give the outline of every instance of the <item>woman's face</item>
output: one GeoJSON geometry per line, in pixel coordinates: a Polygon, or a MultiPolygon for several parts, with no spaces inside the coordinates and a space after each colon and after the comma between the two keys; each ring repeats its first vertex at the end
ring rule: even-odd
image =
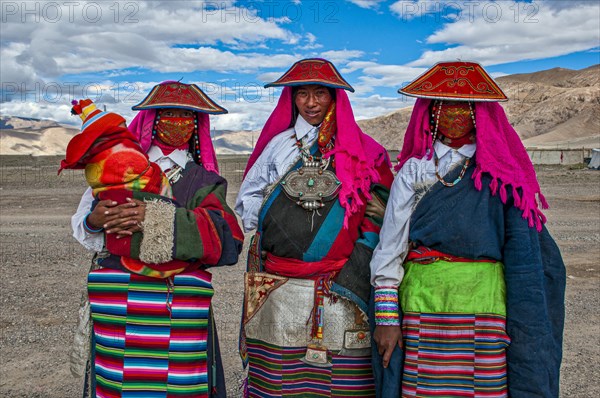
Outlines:
{"type": "Polygon", "coordinates": [[[159,112],[160,116],[156,125],[157,137],[164,143],[170,146],[179,147],[187,143],[190,139],[195,129],[195,124],[196,122],[194,112],[190,110],[175,108],[166,108],[159,112]]]}
{"type": "Polygon", "coordinates": [[[329,91],[325,86],[313,84],[311,85],[298,86],[294,100],[296,106],[301,116],[310,124],[314,126],[321,124],[333,99],[329,91]]]}
{"type": "Polygon", "coordinates": [[[165,108],[165,109],[161,111],[161,117],[174,117],[191,118],[194,116],[194,112],[190,110],[185,109],[173,108],[165,108]]]}
{"type": "Polygon", "coordinates": [[[451,139],[458,139],[465,136],[473,131],[474,125],[469,104],[465,102],[444,102],[441,106],[438,129],[441,134],[451,139]]]}

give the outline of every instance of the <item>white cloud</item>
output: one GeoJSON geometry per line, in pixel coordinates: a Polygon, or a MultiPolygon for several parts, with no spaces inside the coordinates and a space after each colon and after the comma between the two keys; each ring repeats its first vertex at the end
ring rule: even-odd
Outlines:
{"type": "Polygon", "coordinates": [[[458,59],[470,61],[477,61],[485,65],[499,64],[524,60],[548,58],[591,49],[597,47],[600,40],[600,31],[597,26],[600,15],[600,3],[594,2],[580,3],[571,8],[557,8],[548,2],[532,4],[519,2],[488,2],[481,2],[472,12],[469,18],[461,18],[454,22],[448,23],[427,38],[428,44],[442,44],[455,46],[441,50],[429,50],[424,52],[419,59],[407,65],[414,66],[430,66],[438,62],[458,59]]]}
{"type": "Polygon", "coordinates": [[[259,130],[261,129],[275,107],[278,96],[271,99],[265,97],[262,101],[256,102],[248,102],[244,101],[231,103],[226,101],[223,105],[228,109],[229,114],[216,116],[211,119],[211,126],[220,130],[259,130]]]}
{"type": "Polygon", "coordinates": [[[317,42],[317,37],[313,34],[309,32],[305,36],[301,41],[305,43],[304,44],[297,47],[298,49],[303,50],[312,50],[316,49],[321,48],[324,46],[318,43],[317,42]]]}
{"type": "Polygon", "coordinates": [[[259,81],[264,83],[265,84],[272,82],[278,79],[284,73],[282,72],[269,72],[261,74],[260,75],[256,77],[259,81]]]}
{"type": "Polygon", "coordinates": [[[0,48],[0,74],[2,83],[20,84],[22,83],[26,84],[41,79],[37,72],[32,66],[23,64],[17,61],[17,57],[24,52],[27,48],[26,44],[16,43],[12,43],[8,45],[0,48]]]}
{"type": "Polygon", "coordinates": [[[357,70],[361,70],[362,74],[359,78],[360,83],[354,86],[357,93],[368,93],[373,92],[376,87],[399,88],[411,81],[426,70],[425,68],[412,67],[403,65],[387,65],[364,61],[354,61],[348,63],[346,68],[342,69],[341,73],[349,73],[357,70]]]}
{"type": "Polygon", "coordinates": [[[401,108],[409,106],[413,104],[413,101],[407,102],[406,99],[401,96],[393,97],[388,97],[377,95],[372,95],[368,97],[359,97],[355,94],[351,94],[350,98],[355,116],[356,120],[361,120],[368,119],[391,113],[401,108]]]}
{"type": "Polygon", "coordinates": [[[207,2],[203,5],[190,9],[189,3],[185,2],[175,10],[165,13],[164,3],[157,4],[151,1],[142,3],[148,6],[140,16],[137,29],[142,29],[151,40],[165,41],[171,43],[186,43],[213,44],[220,41],[226,43],[241,41],[251,43],[261,42],[266,39],[274,39],[289,42],[297,39],[296,35],[280,27],[279,24],[290,23],[289,18],[285,17],[278,19],[260,17],[256,9],[241,6],[229,5],[222,6],[222,2],[207,2]],[[218,5],[220,9],[207,9],[207,5],[218,5]]]}
{"type": "MultiPolygon", "coordinates": [[[[64,124],[72,124],[80,127],[80,120],[70,115],[71,99],[90,98],[101,108],[105,106],[108,111],[119,113],[130,122],[135,114],[130,107],[139,103],[158,82],[124,82],[118,83],[108,80],[83,85],[73,82],[62,83],[38,81],[26,86],[27,91],[14,94],[12,100],[0,102],[0,112],[4,115],[37,118],[48,118],[64,124]]],[[[4,97],[8,96],[4,92],[4,97]]]]}
{"type": "MultiPolygon", "coordinates": [[[[92,99],[100,109],[105,106],[107,111],[120,113],[129,123],[137,113],[130,108],[141,101],[158,82],[133,82],[120,83],[106,80],[86,87],[81,86],[68,88],[62,87],[62,92],[49,94],[43,87],[38,90],[30,90],[27,96],[22,93],[15,95],[14,101],[0,102],[0,111],[1,115],[51,119],[64,124],[70,124],[80,128],[80,122],[78,118],[74,118],[70,113],[72,99],[86,97],[92,99]]],[[[211,116],[211,127],[220,130],[251,130],[260,129],[274,108],[279,97],[280,91],[272,88],[264,89],[261,83],[254,82],[244,83],[237,81],[215,82],[197,81],[189,83],[195,83],[216,102],[227,109],[230,113],[223,115],[211,116]]]]}
{"type": "Polygon", "coordinates": [[[169,51],[171,62],[164,62],[162,59],[148,64],[152,69],[164,72],[190,72],[200,70],[215,70],[221,72],[235,71],[240,72],[246,72],[255,71],[261,68],[269,68],[289,66],[294,62],[298,60],[297,56],[282,54],[273,55],[254,53],[246,53],[238,54],[228,51],[223,51],[209,47],[202,47],[197,49],[185,48],[176,48],[169,51]]]}
{"type": "Polygon", "coordinates": [[[9,102],[1,103],[0,107],[2,115],[9,116],[17,115],[23,117],[28,117],[38,119],[51,119],[64,124],[74,124],[74,118],[71,117],[70,112],[72,105],[62,104],[41,104],[37,102],[15,102],[9,102]]]}
{"type": "Polygon", "coordinates": [[[362,8],[369,9],[376,9],[378,8],[380,3],[381,3],[387,0],[346,0],[362,8]]]}
{"type": "MultiPolygon", "coordinates": [[[[50,78],[69,73],[95,72],[135,67],[146,68],[162,72],[175,70],[181,63],[182,71],[207,70],[229,71],[254,69],[256,64],[279,66],[288,61],[254,53],[254,49],[266,47],[265,42],[272,40],[291,45],[297,44],[302,37],[282,27],[282,24],[290,22],[289,18],[277,19],[259,17],[258,10],[237,5],[233,2],[168,2],[139,1],[135,2],[52,2],[52,8],[43,2],[20,2],[2,3],[2,50],[10,49],[11,57],[2,57],[0,67],[11,70],[11,63],[16,58],[18,63],[35,75],[50,78]],[[210,47],[220,43],[234,50],[252,49],[250,53],[238,55],[226,50],[210,47]],[[256,59],[257,63],[248,62],[249,58],[256,59]]],[[[315,46],[314,37],[308,36],[308,42],[315,46]]]]}
{"type": "Polygon", "coordinates": [[[537,3],[542,3],[546,6],[554,9],[559,10],[566,8],[572,8],[575,6],[584,5],[588,5],[594,1],[586,0],[538,0],[537,3]]]}
{"type": "Polygon", "coordinates": [[[203,71],[236,72],[253,71],[259,68],[284,67],[296,61],[298,57],[294,55],[279,54],[275,55],[255,53],[240,53],[203,46],[196,48],[172,48],[163,43],[155,43],[148,41],[145,37],[132,33],[116,34],[107,32],[79,41],[82,45],[77,52],[64,51],[50,55],[34,49],[47,46],[47,42],[33,44],[28,48],[21,44],[12,44],[8,46],[10,57],[2,57],[2,69],[10,67],[12,60],[17,60],[20,68],[24,68],[48,78],[65,74],[77,74],[89,72],[111,71],[129,68],[145,68],[160,72],[184,72],[203,71]],[[96,44],[88,42],[92,40],[99,40],[96,44]]]}
{"type": "MultiPolygon", "coordinates": [[[[37,118],[46,117],[65,123],[74,122],[68,113],[70,100],[74,98],[89,97],[101,106],[106,105],[108,110],[122,114],[127,120],[131,120],[135,114],[130,108],[141,100],[157,82],[114,82],[109,79],[85,86],[62,87],[61,95],[49,96],[42,88],[28,97],[24,97],[22,93],[14,101],[1,104],[3,114],[37,118]]],[[[196,83],[215,101],[229,110],[229,114],[211,118],[214,128],[221,130],[260,129],[274,108],[280,94],[280,90],[271,88],[263,89],[263,83],[276,80],[293,61],[283,58],[281,71],[262,73],[256,77],[256,81],[242,82],[237,79],[211,82],[199,81],[188,83],[196,83]]],[[[360,120],[385,114],[406,105],[400,97],[385,98],[378,95],[362,96],[377,87],[400,87],[402,83],[411,80],[423,71],[423,69],[396,65],[384,65],[356,60],[361,54],[357,52],[343,50],[320,54],[345,66],[341,70],[342,74],[361,69],[363,75],[356,86],[357,93],[351,95],[356,117],[360,120]]],[[[193,53],[177,57],[182,61],[177,65],[178,70],[185,66],[185,62],[194,63],[193,53]]],[[[249,64],[260,61],[248,59],[244,63],[249,64]]],[[[178,49],[187,52],[191,49],[178,49]]],[[[198,56],[198,63],[202,57],[198,56]]],[[[223,64],[228,64],[224,59],[223,64]]]]}
{"type": "Polygon", "coordinates": [[[397,1],[390,5],[390,11],[403,21],[407,21],[419,18],[423,19],[427,16],[433,16],[436,22],[441,22],[449,19],[454,20],[466,15],[477,5],[481,4],[480,2],[466,1],[460,2],[449,0],[405,0],[403,1],[397,1]]]}
{"type": "Polygon", "coordinates": [[[280,27],[279,23],[291,22],[287,17],[277,20],[271,17],[265,18],[259,16],[257,8],[238,6],[228,1],[185,1],[181,2],[163,1],[143,1],[114,3],[91,1],[81,2],[52,2],[53,8],[40,2],[21,2],[3,6],[2,21],[4,25],[3,41],[28,41],[32,33],[38,31],[58,31],[66,37],[80,38],[88,34],[108,31],[117,33],[134,31],[141,32],[150,40],[163,41],[167,43],[184,43],[213,44],[219,42],[227,43],[236,41],[251,42],[259,42],[269,38],[285,41],[293,39],[296,35],[280,27]],[[60,14],[56,18],[55,8],[60,14]]]}
{"type": "MultiPolygon", "coordinates": [[[[277,104],[281,90],[272,88],[264,89],[260,86],[247,86],[231,84],[225,85],[203,82],[195,82],[214,100],[229,111],[229,114],[211,116],[211,128],[219,130],[260,130],[277,104]]],[[[47,101],[42,98],[35,100],[28,99],[0,103],[0,112],[4,115],[37,118],[45,118],[55,120],[63,124],[70,124],[80,128],[80,120],[70,115],[70,103],[71,97],[64,95],[52,101],[47,101]]],[[[157,82],[131,82],[126,84],[131,87],[135,87],[135,91],[125,93],[116,91],[117,83],[107,81],[89,91],[89,97],[96,101],[97,106],[101,107],[106,106],[107,111],[120,113],[129,123],[137,113],[130,108],[139,102],[157,82]]],[[[384,97],[377,95],[362,97],[355,93],[349,93],[356,118],[360,120],[386,114],[408,105],[401,97],[384,97]]]]}
{"type": "Polygon", "coordinates": [[[332,50],[323,52],[319,54],[314,55],[318,57],[324,58],[332,62],[337,67],[348,62],[353,59],[362,57],[365,53],[363,51],[353,50],[332,50]]]}

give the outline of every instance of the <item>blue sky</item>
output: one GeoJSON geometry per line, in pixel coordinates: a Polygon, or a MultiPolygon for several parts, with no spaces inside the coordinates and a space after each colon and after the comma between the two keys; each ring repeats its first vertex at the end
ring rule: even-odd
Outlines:
{"type": "Polygon", "coordinates": [[[260,129],[274,106],[279,90],[262,89],[262,85],[275,79],[297,60],[308,57],[323,57],[332,60],[357,92],[350,96],[358,119],[382,115],[411,103],[395,91],[437,62],[458,59],[481,62],[494,77],[507,74],[532,72],[555,67],[581,69],[600,62],[600,1],[466,1],[428,0],[412,1],[346,0],[348,1],[270,1],[112,1],[42,2],[0,1],[0,43],[1,115],[49,118],[65,123],[77,123],[69,115],[70,101],[85,95],[130,119],[134,114],[130,109],[158,82],[169,79],[198,84],[231,113],[210,118],[216,129],[260,129]]]}

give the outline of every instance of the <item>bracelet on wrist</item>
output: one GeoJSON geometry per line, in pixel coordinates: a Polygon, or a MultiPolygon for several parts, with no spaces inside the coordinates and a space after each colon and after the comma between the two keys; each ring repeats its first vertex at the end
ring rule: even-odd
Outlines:
{"type": "Polygon", "coordinates": [[[399,317],[399,308],[398,291],[397,287],[389,286],[376,287],[375,294],[375,321],[376,325],[396,326],[400,326],[399,317]]]}
{"type": "Polygon", "coordinates": [[[88,217],[90,216],[91,212],[87,214],[83,221],[83,226],[85,230],[89,233],[99,233],[103,231],[105,229],[102,227],[97,229],[93,228],[90,227],[88,223],[88,217]]]}

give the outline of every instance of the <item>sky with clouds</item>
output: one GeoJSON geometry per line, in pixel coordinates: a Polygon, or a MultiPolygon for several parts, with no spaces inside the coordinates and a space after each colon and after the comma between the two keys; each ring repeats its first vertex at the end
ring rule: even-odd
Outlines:
{"type": "Polygon", "coordinates": [[[357,118],[362,119],[381,115],[410,104],[410,100],[397,95],[395,91],[437,62],[457,59],[481,62],[494,77],[515,73],[524,73],[557,67],[579,69],[600,63],[600,1],[534,1],[361,0],[231,1],[2,1],[0,5],[0,115],[53,119],[63,123],[78,123],[69,113],[71,99],[88,97],[131,120],[134,114],[131,110],[157,82],[168,80],[181,80],[186,83],[196,83],[216,101],[229,110],[229,114],[211,117],[212,128],[236,130],[261,128],[275,105],[280,90],[262,88],[265,83],[275,80],[297,60],[309,57],[322,57],[331,60],[356,90],[351,99],[357,118]]]}

